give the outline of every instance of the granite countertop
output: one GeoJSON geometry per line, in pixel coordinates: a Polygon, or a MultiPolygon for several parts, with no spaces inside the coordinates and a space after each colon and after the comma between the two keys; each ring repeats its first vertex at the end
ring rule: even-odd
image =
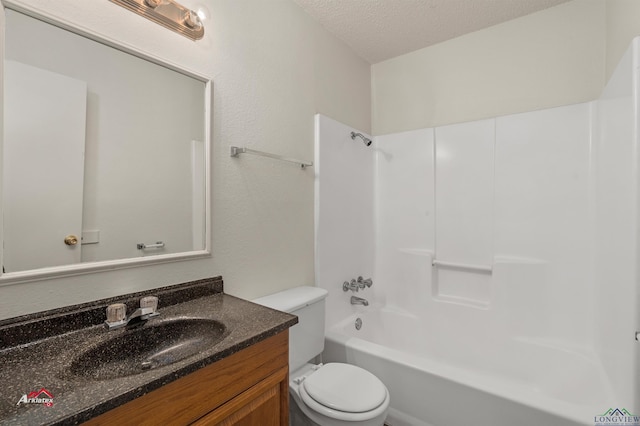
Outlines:
{"type": "Polygon", "coordinates": [[[122,296],[6,320],[0,322],[0,425],[32,425],[79,424],[267,338],[273,336],[297,323],[297,317],[261,306],[223,293],[223,285],[221,276],[122,296]],[[87,376],[69,373],[69,367],[80,354],[105,341],[127,332],[124,328],[110,331],[104,327],[105,307],[113,303],[128,303],[128,315],[136,308],[139,298],[148,295],[158,296],[160,316],[150,319],[143,327],[178,318],[193,318],[216,320],[226,325],[225,338],[194,355],[171,364],[151,369],[137,374],[109,379],[98,379],[87,376]],[[51,398],[52,406],[43,403],[18,403],[25,396],[30,397],[51,398]]]}

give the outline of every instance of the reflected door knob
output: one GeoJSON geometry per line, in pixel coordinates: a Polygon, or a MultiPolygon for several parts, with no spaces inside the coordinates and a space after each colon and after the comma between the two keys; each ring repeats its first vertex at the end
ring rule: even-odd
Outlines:
{"type": "Polygon", "coordinates": [[[73,246],[77,245],[78,241],[78,237],[74,235],[69,235],[64,238],[64,243],[69,246],[73,246]]]}

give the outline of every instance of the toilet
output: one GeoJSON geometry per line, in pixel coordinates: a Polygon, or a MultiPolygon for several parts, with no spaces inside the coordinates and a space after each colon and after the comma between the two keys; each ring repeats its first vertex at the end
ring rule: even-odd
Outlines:
{"type": "Polygon", "coordinates": [[[322,288],[302,286],[290,289],[254,300],[258,304],[298,316],[299,323],[289,330],[289,379],[291,422],[293,426],[311,425],[328,426],[383,426],[386,418],[390,400],[387,388],[376,376],[364,369],[353,365],[342,363],[315,364],[311,363],[324,349],[325,300],[328,292],[322,288]]]}

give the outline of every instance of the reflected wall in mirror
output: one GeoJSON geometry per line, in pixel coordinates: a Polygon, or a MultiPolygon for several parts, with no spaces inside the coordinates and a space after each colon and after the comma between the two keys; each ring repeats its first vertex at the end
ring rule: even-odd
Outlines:
{"type": "Polygon", "coordinates": [[[9,273],[72,265],[206,250],[207,130],[207,80],[160,65],[15,11],[6,9],[5,43],[3,165],[3,271],[9,273]],[[139,249],[138,244],[157,244],[161,247],[139,249]]]}

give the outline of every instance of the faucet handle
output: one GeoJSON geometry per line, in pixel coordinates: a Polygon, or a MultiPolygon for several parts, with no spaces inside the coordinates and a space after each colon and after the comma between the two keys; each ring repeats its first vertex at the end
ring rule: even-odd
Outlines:
{"type": "Polygon", "coordinates": [[[157,311],[158,303],[158,297],[154,296],[147,296],[140,299],[140,308],[152,308],[153,312],[157,311]]]}
{"type": "Polygon", "coordinates": [[[359,290],[359,286],[355,279],[352,279],[351,282],[344,281],[343,286],[343,291],[345,292],[349,290],[353,291],[351,292],[356,292],[359,290]]]}
{"type": "Polygon", "coordinates": [[[106,319],[105,323],[109,328],[113,328],[122,325],[126,323],[126,312],[127,306],[123,303],[110,304],[106,309],[106,319]]]}
{"type": "Polygon", "coordinates": [[[158,297],[154,296],[147,296],[140,299],[140,303],[141,313],[144,315],[148,315],[148,317],[152,317],[160,314],[157,312],[158,302],[158,297]]]}
{"type": "Polygon", "coordinates": [[[115,322],[124,320],[126,316],[126,304],[122,303],[117,303],[107,306],[106,311],[107,321],[111,322],[115,322]]]}
{"type": "Polygon", "coordinates": [[[373,283],[371,278],[365,279],[364,280],[362,276],[359,276],[357,280],[359,287],[364,289],[365,286],[370,288],[371,287],[373,283]]]}

